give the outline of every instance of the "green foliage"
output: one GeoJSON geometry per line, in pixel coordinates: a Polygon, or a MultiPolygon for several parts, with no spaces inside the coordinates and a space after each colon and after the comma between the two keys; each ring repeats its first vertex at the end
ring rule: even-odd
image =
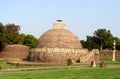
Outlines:
{"type": "Polygon", "coordinates": [[[0,25],[0,52],[7,43],[7,32],[3,24],[1,22],[0,25]]]}
{"type": "Polygon", "coordinates": [[[0,72],[2,70],[2,66],[0,64],[0,72]]]}
{"type": "Polygon", "coordinates": [[[18,68],[20,64],[18,63],[16,63],[16,68],[18,68]]]}
{"type": "MultiPolygon", "coordinates": [[[[100,56],[100,61],[112,61],[112,56],[100,56]]],[[[115,57],[116,62],[120,62],[120,57],[118,56],[115,57]]]]}
{"type": "Polygon", "coordinates": [[[97,41],[94,42],[98,43],[98,46],[99,44],[101,48],[100,49],[104,48],[102,49],[111,48],[112,48],[113,44],[112,45],[113,41],[113,36],[110,31],[111,30],[102,29],[98,29],[98,30],[94,32],[94,36],[97,41]]]}
{"type": "Polygon", "coordinates": [[[34,48],[36,44],[37,39],[32,35],[29,34],[25,36],[24,39],[24,43],[22,44],[29,46],[30,48],[34,48]]]}
{"type": "Polygon", "coordinates": [[[120,45],[120,38],[116,37],[114,37],[113,40],[115,40],[117,45],[120,45]]]}
{"type": "Polygon", "coordinates": [[[116,49],[119,50],[120,50],[120,39],[117,37],[112,38],[116,41],[116,49]]]}
{"type": "Polygon", "coordinates": [[[20,33],[20,44],[26,45],[30,47],[30,48],[34,48],[36,44],[37,40],[38,39],[33,36],[34,35],[27,34],[29,35],[25,35],[23,32],[21,35],[20,33]]]}
{"type": "Polygon", "coordinates": [[[20,36],[20,44],[24,44],[25,36],[27,36],[23,33],[19,34],[20,36]]]}
{"type": "Polygon", "coordinates": [[[28,35],[23,34],[25,33],[19,34],[20,28],[20,26],[18,25],[12,24],[8,24],[4,26],[1,22],[0,24],[0,52],[4,47],[5,45],[10,44],[20,44],[30,46],[30,48],[31,48],[35,47],[37,39],[32,35],[28,34],[28,35]]]}
{"type": "Polygon", "coordinates": [[[86,48],[86,44],[84,43],[87,41],[81,40],[80,41],[81,45],[82,43],[83,48],[86,48]]]}
{"type": "Polygon", "coordinates": [[[82,43],[83,47],[84,47],[90,50],[94,49],[98,48],[96,49],[102,49],[100,50],[105,49],[112,49],[113,47],[113,41],[116,40],[117,45],[120,45],[120,39],[118,37],[114,37],[111,33],[110,30],[103,29],[99,29],[95,31],[93,36],[87,36],[87,40],[86,41],[82,41],[82,43]]]}
{"type": "Polygon", "coordinates": [[[94,37],[90,36],[87,36],[87,40],[83,42],[82,41],[82,45],[83,47],[88,49],[91,50],[94,48],[95,50],[95,48],[99,48],[99,46],[95,41],[94,37]]]}
{"type": "Polygon", "coordinates": [[[69,59],[71,58],[67,59],[67,66],[71,66],[73,63],[71,59],[69,59]]]}
{"type": "Polygon", "coordinates": [[[5,24],[6,31],[7,29],[7,34],[8,44],[19,44],[20,42],[20,35],[19,37],[20,26],[19,25],[11,24],[7,24],[6,26],[5,24]]]}
{"type": "Polygon", "coordinates": [[[4,26],[1,22],[0,25],[0,50],[2,50],[5,45],[10,44],[19,44],[20,42],[20,34],[19,36],[20,26],[18,25],[12,24],[8,24],[4,26]]]}

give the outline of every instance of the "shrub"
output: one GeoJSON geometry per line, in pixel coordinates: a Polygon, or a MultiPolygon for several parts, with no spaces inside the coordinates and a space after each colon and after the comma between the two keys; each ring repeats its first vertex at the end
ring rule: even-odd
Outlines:
{"type": "Polygon", "coordinates": [[[16,68],[18,68],[20,64],[18,63],[16,63],[16,68]]]}
{"type": "Polygon", "coordinates": [[[94,61],[91,61],[91,67],[93,67],[94,61]]]}
{"type": "Polygon", "coordinates": [[[0,72],[2,70],[2,66],[0,64],[0,72]]]}
{"type": "Polygon", "coordinates": [[[72,60],[70,59],[71,58],[67,59],[67,66],[69,66],[73,64],[72,60]]]}

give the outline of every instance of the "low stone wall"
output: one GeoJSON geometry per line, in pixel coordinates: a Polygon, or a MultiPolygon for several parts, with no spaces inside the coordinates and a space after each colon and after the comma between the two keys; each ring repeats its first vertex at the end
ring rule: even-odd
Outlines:
{"type": "Polygon", "coordinates": [[[41,62],[57,63],[66,63],[66,61],[69,57],[70,58],[73,60],[73,63],[77,63],[75,62],[80,63],[81,61],[81,57],[84,58],[85,56],[85,59],[88,59],[89,56],[89,60],[91,56],[92,57],[93,57],[94,60],[94,54],[96,53],[92,52],[89,54],[89,51],[86,49],[73,49],[59,48],[34,48],[36,49],[31,49],[28,57],[28,60],[32,61],[41,62]],[[88,56],[87,56],[84,55],[88,54],[88,56]]]}
{"type": "Polygon", "coordinates": [[[0,59],[22,59],[27,58],[27,57],[29,53],[29,47],[27,46],[22,45],[18,44],[13,44],[15,45],[9,45],[5,46],[2,52],[0,52],[0,59]]]}
{"type": "MultiPolygon", "coordinates": [[[[113,54],[113,50],[104,50],[100,51],[100,56],[112,56],[113,54]]],[[[116,50],[116,51],[115,55],[118,56],[120,56],[120,51],[116,50]]]]}
{"type": "Polygon", "coordinates": [[[89,62],[94,61],[98,62],[99,60],[99,50],[97,49],[93,49],[93,50],[81,57],[81,62],[89,62]]]}
{"type": "Polygon", "coordinates": [[[48,52],[34,52],[33,54],[33,51],[29,57],[31,58],[28,60],[35,61],[43,62],[56,63],[66,63],[66,61],[68,58],[72,58],[70,59],[74,60],[74,62],[80,61],[79,60],[82,55],[83,54],[77,53],[72,53],[62,52],[60,53],[56,52],[52,53],[48,52]]]}

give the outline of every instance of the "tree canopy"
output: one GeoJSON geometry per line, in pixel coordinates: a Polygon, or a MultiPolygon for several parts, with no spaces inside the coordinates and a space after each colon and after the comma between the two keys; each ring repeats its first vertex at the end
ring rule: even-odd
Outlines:
{"type": "Polygon", "coordinates": [[[7,34],[8,44],[19,44],[20,42],[20,35],[19,37],[20,26],[18,25],[12,24],[8,24],[6,25],[5,26],[5,27],[8,33],[7,34]]]}
{"type": "Polygon", "coordinates": [[[94,32],[94,38],[96,41],[95,42],[99,44],[97,45],[99,45],[101,50],[104,49],[108,48],[112,48],[113,44],[112,46],[113,40],[113,36],[110,31],[111,30],[102,29],[98,29],[98,30],[94,32]]]}
{"type": "Polygon", "coordinates": [[[3,47],[7,44],[7,34],[6,36],[7,32],[3,24],[1,22],[0,24],[0,51],[1,51],[3,47]]]}
{"type": "Polygon", "coordinates": [[[96,48],[101,50],[104,49],[112,49],[113,47],[113,41],[116,40],[116,42],[119,46],[120,44],[120,39],[117,37],[115,37],[112,35],[110,30],[103,29],[100,29],[96,30],[93,34],[93,36],[87,36],[87,40],[86,41],[82,41],[82,43],[83,47],[88,48],[90,50],[95,49],[96,48]]]}
{"type": "Polygon", "coordinates": [[[21,34],[21,38],[22,38],[23,45],[26,45],[30,47],[30,48],[34,48],[36,45],[37,37],[36,39],[33,35],[27,34],[29,35],[24,36],[24,34],[21,34]]]}
{"type": "Polygon", "coordinates": [[[21,26],[13,24],[9,24],[3,25],[1,22],[0,24],[0,52],[4,47],[5,45],[12,44],[20,44],[30,46],[30,48],[31,48],[35,47],[37,39],[32,35],[28,34],[28,35],[23,34],[25,33],[19,34],[20,28],[20,27],[21,26]]]}

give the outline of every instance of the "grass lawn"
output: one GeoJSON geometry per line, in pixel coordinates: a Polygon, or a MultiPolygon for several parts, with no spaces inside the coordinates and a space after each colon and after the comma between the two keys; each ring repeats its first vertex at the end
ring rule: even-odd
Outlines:
{"type": "MultiPolygon", "coordinates": [[[[103,61],[112,61],[112,56],[100,56],[100,60],[103,61]]],[[[117,62],[120,62],[120,56],[116,56],[115,58],[117,62]]]]}
{"type": "MultiPolygon", "coordinates": [[[[12,72],[0,71],[0,79],[120,79],[120,62],[105,61],[106,65],[106,68],[99,68],[99,63],[98,61],[97,66],[96,68],[92,68],[90,67],[90,63],[88,64],[81,64],[83,63],[77,64],[73,64],[73,66],[77,66],[77,68],[72,68],[69,70],[68,68],[64,68],[64,67],[63,65],[63,69],[55,69],[47,70],[31,71],[20,71],[12,72]]],[[[9,60],[0,60],[0,64],[2,67],[2,69],[6,69],[19,68],[32,68],[30,67],[34,68],[39,67],[37,68],[41,68],[44,66],[21,66],[21,65],[17,67],[16,66],[16,65],[7,64],[7,61],[9,60]]],[[[50,65],[46,66],[46,65],[43,67],[58,67],[56,66],[48,66],[50,65]]],[[[108,58],[107,58],[103,57],[103,60],[110,59],[108,58]]]]}
{"type": "Polygon", "coordinates": [[[0,79],[120,79],[120,68],[93,68],[81,69],[77,68],[79,69],[69,69],[71,70],[67,69],[49,70],[33,71],[28,71],[12,72],[0,72],[0,79]]]}

